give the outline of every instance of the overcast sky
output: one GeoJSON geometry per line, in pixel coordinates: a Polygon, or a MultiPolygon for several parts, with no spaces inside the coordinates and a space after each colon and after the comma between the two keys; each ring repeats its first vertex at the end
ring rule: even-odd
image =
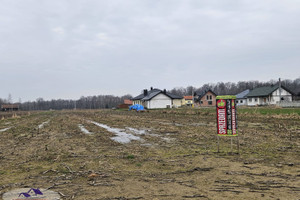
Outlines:
{"type": "Polygon", "coordinates": [[[206,83],[251,80],[267,81],[271,79],[294,79],[300,77],[300,0],[156,0],[14,0],[0,0],[0,71],[1,77],[0,98],[7,98],[10,92],[14,102],[21,98],[23,102],[41,97],[48,100],[61,98],[66,99],[77,99],[82,96],[106,94],[121,95],[129,94],[138,95],[142,89],[153,87],[170,89],[181,86],[190,86],[199,87],[206,83]]]}

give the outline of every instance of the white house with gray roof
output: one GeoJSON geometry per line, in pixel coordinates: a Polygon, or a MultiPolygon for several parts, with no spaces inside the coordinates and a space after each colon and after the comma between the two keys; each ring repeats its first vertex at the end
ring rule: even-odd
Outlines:
{"type": "Polygon", "coordinates": [[[247,99],[247,102],[248,106],[263,105],[276,105],[278,102],[283,101],[292,101],[292,97],[293,93],[290,90],[283,86],[279,87],[279,86],[277,83],[276,85],[256,88],[251,91],[246,95],[247,99]]]}
{"type": "Polygon", "coordinates": [[[180,107],[183,97],[176,95],[170,93],[165,90],[155,89],[152,88],[148,91],[146,88],[143,92],[143,93],[133,98],[132,97],[133,105],[138,104],[140,104],[149,109],[164,108],[180,107]]]}

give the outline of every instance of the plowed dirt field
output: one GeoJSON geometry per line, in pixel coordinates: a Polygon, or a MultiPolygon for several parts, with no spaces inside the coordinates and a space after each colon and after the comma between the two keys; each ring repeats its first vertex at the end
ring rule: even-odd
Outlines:
{"type": "Polygon", "coordinates": [[[101,199],[253,199],[300,199],[300,153],[299,149],[300,119],[299,114],[279,114],[267,115],[243,112],[238,113],[238,123],[239,137],[233,137],[233,148],[231,153],[230,138],[226,137],[220,138],[220,152],[217,152],[216,117],[214,109],[171,109],[169,110],[151,110],[147,112],[140,112],[120,110],[96,110],[35,112],[24,114],[20,117],[0,119],[0,199],[2,194],[13,189],[26,187],[47,188],[57,192],[61,195],[61,199],[84,199],[88,200],[101,199]],[[238,155],[237,142],[237,138],[240,146],[238,155]]]}

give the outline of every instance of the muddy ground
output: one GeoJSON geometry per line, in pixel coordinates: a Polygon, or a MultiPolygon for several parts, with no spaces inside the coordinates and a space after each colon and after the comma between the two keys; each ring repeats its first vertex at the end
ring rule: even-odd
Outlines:
{"type": "Polygon", "coordinates": [[[239,135],[238,139],[240,146],[238,155],[237,138],[233,137],[233,148],[231,153],[230,138],[224,136],[220,140],[220,153],[217,152],[216,118],[214,109],[177,109],[175,110],[152,110],[148,112],[131,112],[123,110],[63,111],[36,112],[19,117],[0,119],[0,195],[15,188],[33,187],[38,188],[47,188],[60,193],[62,199],[196,199],[300,199],[300,153],[299,149],[300,121],[300,116],[296,114],[270,115],[242,112],[238,114],[239,135]]]}

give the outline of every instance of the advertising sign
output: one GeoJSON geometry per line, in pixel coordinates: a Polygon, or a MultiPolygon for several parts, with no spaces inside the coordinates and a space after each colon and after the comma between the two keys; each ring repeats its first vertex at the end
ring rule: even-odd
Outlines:
{"type": "Polygon", "coordinates": [[[216,99],[217,120],[217,125],[218,135],[221,136],[237,136],[237,122],[236,105],[235,101],[236,97],[234,96],[217,96],[216,99]]]}

